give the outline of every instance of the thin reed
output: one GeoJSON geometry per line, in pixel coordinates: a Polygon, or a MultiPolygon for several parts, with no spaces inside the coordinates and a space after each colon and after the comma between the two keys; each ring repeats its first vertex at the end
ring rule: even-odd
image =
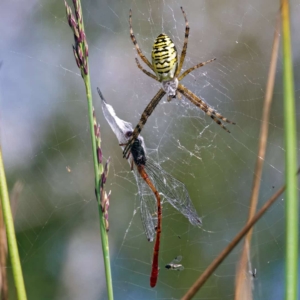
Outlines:
{"type": "Polygon", "coordinates": [[[93,108],[91,84],[90,80],[88,58],[88,45],[85,32],[81,4],[80,0],[73,0],[75,12],[75,18],[70,7],[65,1],[66,12],[69,25],[74,33],[74,38],[73,53],[78,67],[81,71],[81,74],[85,85],[88,108],[88,115],[92,147],[95,181],[95,190],[98,206],[100,225],[100,235],[102,246],[103,255],[108,298],[109,300],[113,300],[113,292],[111,271],[109,250],[108,231],[108,218],[109,196],[104,190],[104,186],[107,177],[109,164],[109,158],[106,164],[103,168],[101,145],[100,127],[97,123],[93,108]]]}
{"type": "Polygon", "coordinates": [[[297,184],[297,179],[295,175],[295,172],[297,164],[297,140],[296,117],[296,112],[294,90],[294,81],[291,44],[290,23],[289,4],[289,0],[282,0],[281,2],[283,45],[283,73],[284,95],[284,124],[285,148],[286,184],[287,184],[285,201],[286,213],[286,262],[285,283],[286,287],[285,296],[285,300],[294,300],[298,299],[298,230],[298,216],[299,212],[297,184]]]}

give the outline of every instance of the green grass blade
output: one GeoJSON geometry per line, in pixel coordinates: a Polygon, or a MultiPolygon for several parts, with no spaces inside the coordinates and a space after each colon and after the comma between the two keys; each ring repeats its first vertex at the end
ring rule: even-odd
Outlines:
{"type": "Polygon", "coordinates": [[[111,270],[110,262],[109,247],[108,235],[105,224],[105,219],[103,215],[101,203],[100,198],[100,191],[99,186],[100,178],[99,173],[103,173],[103,166],[101,163],[101,169],[99,170],[96,147],[96,140],[94,132],[94,127],[93,108],[91,87],[89,74],[84,76],[83,77],[86,88],[86,93],[88,104],[88,114],[91,136],[92,141],[93,157],[95,177],[95,182],[97,199],[100,223],[100,228],[102,248],[104,261],[107,288],[108,298],[109,300],[113,300],[113,290],[111,270]]]}
{"type": "Polygon", "coordinates": [[[291,41],[289,13],[289,4],[288,0],[282,0],[282,23],[283,45],[283,64],[284,74],[283,79],[284,83],[284,116],[285,142],[286,154],[285,158],[286,162],[286,208],[286,276],[285,280],[286,288],[285,300],[297,300],[297,286],[298,276],[297,272],[298,266],[298,204],[297,181],[296,173],[297,169],[297,142],[295,108],[294,85],[294,81],[292,61],[291,41]]]}
{"type": "Polygon", "coordinates": [[[27,299],[22,270],[19,255],[15,233],[13,218],[10,204],[4,167],[2,155],[2,150],[0,147],[0,193],[2,209],[4,221],[5,222],[7,239],[8,247],[12,268],[13,276],[16,288],[18,300],[25,300],[27,299]]]}
{"type": "Polygon", "coordinates": [[[102,181],[104,176],[108,175],[103,173],[104,172],[102,160],[102,154],[98,161],[98,150],[101,151],[101,143],[100,132],[96,138],[97,132],[97,123],[94,117],[93,108],[91,84],[89,72],[88,57],[88,45],[85,32],[81,4],[81,0],[73,0],[73,4],[75,9],[75,17],[73,14],[71,9],[65,1],[66,12],[69,25],[72,29],[74,34],[74,40],[73,51],[77,65],[81,71],[81,74],[85,85],[88,108],[88,117],[89,121],[92,146],[95,180],[95,188],[98,207],[100,226],[100,235],[102,247],[105,270],[108,298],[109,300],[113,300],[113,291],[111,271],[109,249],[108,232],[107,234],[108,226],[108,213],[105,206],[105,201],[109,201],[109,197],[102,199],[102,195],[107,195],[100,192],[100,185],[103,188],[104,183],[102,181]],[[107,218],[105,218],[105,213],[107,214],[107,218]],[[103,200],[103,207],[102,208],[102,202],[103,200]]]}

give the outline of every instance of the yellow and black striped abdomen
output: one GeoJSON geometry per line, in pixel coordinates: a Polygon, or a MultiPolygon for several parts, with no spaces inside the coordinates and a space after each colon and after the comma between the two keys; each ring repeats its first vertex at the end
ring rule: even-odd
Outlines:
{"type": "Polygon", "coordinates": [[[173,79],[177,69],[178,65],[178,56],[176,48],[173,42],[167,35],[162,33],[156,39],[153,46],[152,51],[152,64],[155,72],[160,82],[161,81],[167,81],[173,79]]]}

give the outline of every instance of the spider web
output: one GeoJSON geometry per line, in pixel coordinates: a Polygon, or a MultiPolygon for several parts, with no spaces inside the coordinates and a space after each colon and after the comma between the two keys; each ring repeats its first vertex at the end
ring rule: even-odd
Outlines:
{"type": "MultiPolygon", "coordinates": [[[[103,154],[113,160],[106,189],[112,191],[109,215],[110,221],[109,241],[115,299],[179,299],[246,222],[259,134],[265,88],[278,4],[273,1],[200,1],[192,0],[185,3],[176,0],[154,1],[126,1],[83,1],[83,11],[90,56],[90,68],[95,108],[101,127],[103,154]],[[139,213],[140,206],[135,178],[122,154],[114,135],[103,117],[96,87],[100,87],[108,103],[112,105],[121,119],[136,124],[143,110],[159,88],[159,84],[141,72],[135,65],[136,52],[129,37],[128,17],[130,7],[133,12],[133,29],[143,53],[150,59],[153,41],[162,31],[170,36],[180,53],[184,37],[184,19],[180,10],[183,4],[191,29],[184,69],[216,56],[217,60],[193,72],[183,80],[183,84],[224,116],[238,124],[227,126],[231,133],[227,133],[201,111],[186,100],[162,101],[148,120],[142,132],[150,156],[167,172],[184,183],[203,222],[202,229],[193,227],[184,217],[167,204],[163,206],[162,238],[159,262],[160,268],[158,283],[155,289],[150,289],[149,282],[153,244],[146,241],[139,213]],[[179,272],[164,269],[179,254],[184,270],[179,272]]],[[[63,1],[27,1],[23,3],[4,1],[1,11],[1,28],[6,28],[0,39],[0,58],[4,63],[0,71],[1,103],[1,139],[10,189],[16,180],[22,180],[25,186],[20,198],[15,221],[28,298],[33,299],[107,299],[99,234],[99,225],[93,186],[94,181],[86,101],[83,83],[72,54],[73,37],[66,21],[63,1]]],[[[255,299],[282,299],[284,288],[284,195],[255,227],[250,257],[252,268],[257,270],[257,278],[253,281],[255,299]]],[[[279,63],[269,128],[269,137],[259,200],[260,207],[284,182],[284,158],[281,69],[279,63]]],[[[234,277],[241,250],[237,247],[202,288],[195,299],[233,299],[234,277]]],[[[293,38],[296,92],[299,88],[299,37],[295,34],[293,38]]],[[[291,1],[292,30],[299,28],[299,0],[291,1]]]]}

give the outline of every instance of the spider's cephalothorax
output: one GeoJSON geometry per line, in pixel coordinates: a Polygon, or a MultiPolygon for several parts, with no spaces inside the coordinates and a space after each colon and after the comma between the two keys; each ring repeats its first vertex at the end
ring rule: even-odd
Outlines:
{"type": "Polygon", "coordinates": [[[207,64],[215,60],[215,58],[202,63],[200,63],[186,70],[181,75],[180,73],[182,69],[186,54],[188,42],[189,30],[190,29],[186,15],[182,7],[181,8],[186,23],[184,43],[178,64],[178,56],[176,48],[172,40],[165,34],[160,34],[155,40],[152,51],[152,65],[141,51],[133,32],[131,19],[132,13],[130,9],[129,21],[130,25],[130,36],[138,54],[143,61],[155,74],[155,75],[142,67],[137,58],[136,59],[137,66],[148,76],[157,81],[162,83],[162,87],[147,106],[142,114],[139,122],[136,126],[129,141],[123,151],[123,157],[128,157],[130,150],[141,131],[148,118],[152,113],[162,98],[166,94],[169,101],[177,96],[179,99],[182,95],[196,106],[198,107],[215,122],[228,132],[230,131],[222,124],[221,120],[228,123],[235,124],[217,112],[204,101],[179,82],[192,71],[207,64]]]}

